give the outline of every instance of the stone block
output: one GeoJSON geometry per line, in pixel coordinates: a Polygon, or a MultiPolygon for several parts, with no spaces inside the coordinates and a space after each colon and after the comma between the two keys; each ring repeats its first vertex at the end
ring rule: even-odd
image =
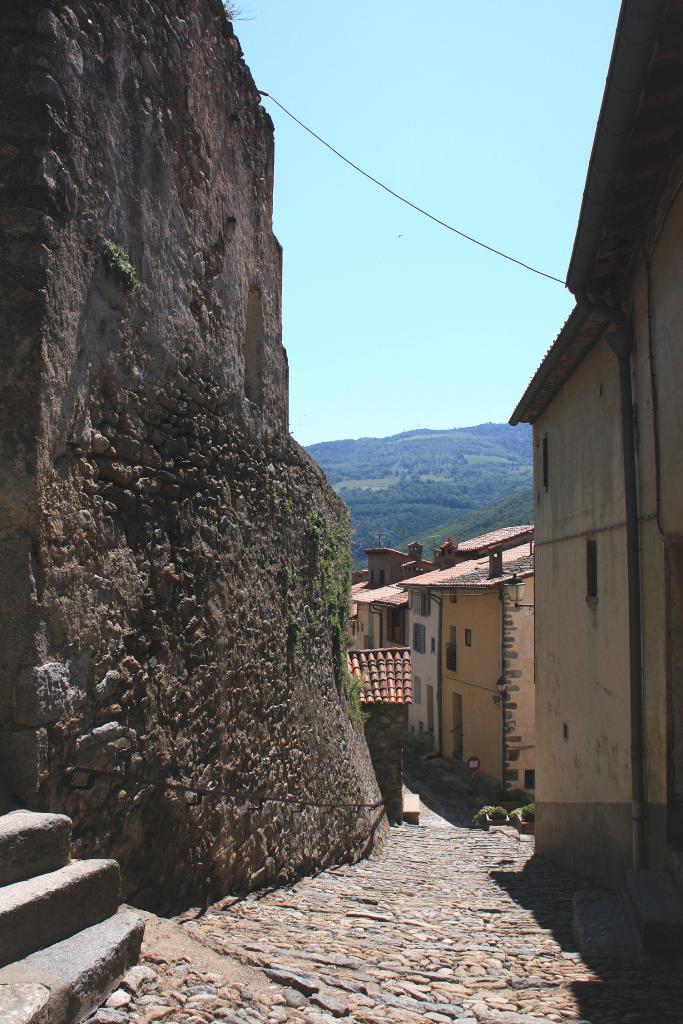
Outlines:
{"type": "Polygon", "coordinates": [[[420,812],[420,799],[418,794],[408,792],[404,792],[403,797],[403,820],[413,824],[419,824],[420,812]]]}
{"type": "MultiPolygon", "coordinates": [[[[0,970],[0,1012],[3,1008],[3,992],[16,992],[15,999],[26,989],[24,1001],[47,1015],[17,1018],[17,1024],[59,1024],[76,1024],[98,1007],[117,986],[122,975],[138,958],[144,930],[144,921],[139,915],[128,911],[115,914],[103,921],[0,970]],[[49,993],[49,999],[41,1004],[39,997],[41,987],[49,993]]],[[[6,1017],[0,1013],[0,1020],[6,1024],[6,1017]]]]}
{"type": "Polygon", "coordinates": [[[0,732],[0,773],[7,781],[9,788],[14,792],[21,802],[30,803],[35,798],[47,767],[47,735],[45,729],[24,729],[0,732]]]}
{"type": "Polygon", "coordinates": [[[25,810],[18,810],[0,816],[0,886],[5,886],[15,882],[59,869],[70,861],[71,820],[63,815],[38,813],[25,810]]]}
{"type": "Polygon", "coordinates": [[[683,949],[683,903],[670,875],[665,872],[653,870],[629,870],[626,877],[629,903],[641,933],[647,951],[665,953],[673,949],[683,949]]]}
{"type": "Polygon", "coordinates": [[[623,895],[613,895],[601,890],[584,889],[576,892],[573,898],[573,928],[576,944],[585,958],[590,962],[596,959],[631,961],[636,959],[644,953],[640,937],[623,895]]]}
{"type": "Polygon", "coordinates": [[[0,888],[0,965],[5,965],[27,956],[37,950],[58,942],[114,914],[118,905],[120,880],[118,863],[110,860],[91,860],[72,863],[58,870],[0,888]]]}
{"type": "Polygon", "coordinates": [[[50,991],[47,986],[36,983],[22,982],[24,983],[9,984],[0,982],[0,1020],[5,1024],[49,1024],[48,1008],[50,991]]]}
{"type": "Polygon", "coordinates": [[[15,689],[14,710],[14,720],[18,725],[33,726],[52,724],[67,715],[72,715],[83,703],[85,694],[72,684],[68,666],[60,662],[47,662],[33,669],[31,684],[18,685],[15,689]]]}

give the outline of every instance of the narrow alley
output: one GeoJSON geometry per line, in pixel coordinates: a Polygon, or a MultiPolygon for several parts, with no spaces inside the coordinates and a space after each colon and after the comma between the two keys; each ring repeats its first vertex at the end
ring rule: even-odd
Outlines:
{"type": "Polygon", "coordinates": [[[587,964],[575,950],[571,928],[572,896],[579,882],[550,864],[532,859],[533,842],[505,830],[489,833],[470,827],[472,802],[440,763],[416,762],[409,769],[410,783],[439,814],[423,805],[420,825],[393,828],[381,857],[331,870],[283,889],[222,901],[203,915],[183,922],[182,933],[191,943],[183,957],[155,942],[156,929],[148,927],[143,960],[149,970],[136,998],[120,989],[94,1019],[100,1024],[163,1021],[173,1024],[259,1022],[321,1024],[341,1017],[364,1024],[411,1024],[418,1021],[517,1024],[587,1020],[592,1024],[679,1024],[683,1019],[683,977],[677,964],[604,962],[587,964]],[[195,951],[201,943],[212,957],[205,972],[195,951]]]}

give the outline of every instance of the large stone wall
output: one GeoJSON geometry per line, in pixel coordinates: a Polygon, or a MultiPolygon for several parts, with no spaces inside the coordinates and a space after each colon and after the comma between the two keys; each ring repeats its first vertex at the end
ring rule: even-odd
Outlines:
{"type": "Polygon", "coordinates": [[[345,511],[320,472],[288,435],[286,355],[280,337],[280,249],[271,229],[273,131],[219,0],[7,0],[0,12],[0,158],[1,298],[2,302],[0,428],[0,708],[2,785],[27,805],[61,810],[75,818],[77,855],[109,853],[123,862],[126,899],[164,909],[287,878],[321,865],[362,854],[386,827],[367,746],[346,715],[339,666],[345,632],[348,523],[345,511]],[[135,277],[107,266],[104,250],[112,242],[129,258],[135,277]]]}

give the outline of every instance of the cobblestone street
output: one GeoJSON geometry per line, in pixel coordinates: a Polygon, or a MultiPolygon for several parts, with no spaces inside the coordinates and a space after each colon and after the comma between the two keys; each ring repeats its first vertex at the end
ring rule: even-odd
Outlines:
{"type": "Polygon", "coordinates": [[[420,825],[394,828],[380,858],[331,870],[290,887],[237,900],[228,899],[183,926],[183,931],[247,973],[236,982],[229,974],[199,970],[191,954],[175,963],[154,954],[154,941],[146,943],[149,964],[158,974],[147,994],[123,1007],[100,1011],[99,1021],[163,1021],[192,1024],[256,1022],[321,1024],[341,1017],[364,1024],[434,1022],[525,1024],[542,1021],[589,1021],[593,1024],[679,1024],[683,1019],[683,976],[676,965],[586,963],[574,949],[571,931],[571,900],[577,881],[549,864],[531,860],[533,844],[504,831],[488,833],[468,827],[472,805],[441,768],[425,764],[413,786],[453,821],[423,808],[420,825]]]}

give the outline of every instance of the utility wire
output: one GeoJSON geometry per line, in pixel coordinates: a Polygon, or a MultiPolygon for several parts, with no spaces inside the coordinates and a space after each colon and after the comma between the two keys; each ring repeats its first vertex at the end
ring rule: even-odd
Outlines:
{"type": "Polygon", "coordinates": [[[352,168],[398,200],[439,225],[482,248],[530,271],[535,274],[564,285],[566,284],[565,280],[545,272],[483,242],[440,219],[396,192],[345,156],[298,118],[275,98],[272,94],[259,90],[259,94],[263,97],[267,97],[289,117],[330,151],[352,168]]]}

